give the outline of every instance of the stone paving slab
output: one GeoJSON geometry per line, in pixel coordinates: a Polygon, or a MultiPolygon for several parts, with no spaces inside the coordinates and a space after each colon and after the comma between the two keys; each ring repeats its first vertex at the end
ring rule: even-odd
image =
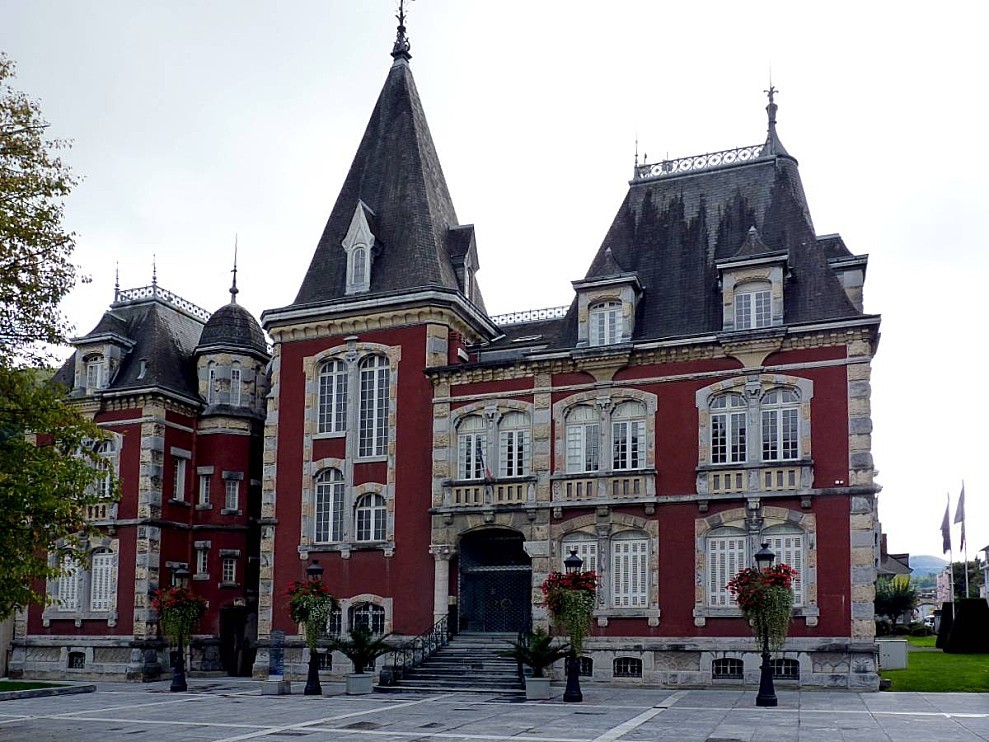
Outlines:
{"type": "Polygon", "coordinates": [[[359,697],[345,696],[342,684],[325,683],[323,696],[262,696],[260,682],[234,679],[192,679],[188,693],[169,693],[167,682],[148,684],[99,683],[97,693],[49,698],[17,699],[0,704],[0,741],[95,740],[106,742],[146,739],[239,741],[244,740],[339,740],[361,742],[649,742],[957,742],[989,741],[989,695],[975,694],[872,693],[781,691],[777,708],[755,708],[755,691],[639,689],[594,684],[584,687],[584,704],[563,704],[559,695],[544,703],[509,700],[496,694],[375,694],[359,697]]]}

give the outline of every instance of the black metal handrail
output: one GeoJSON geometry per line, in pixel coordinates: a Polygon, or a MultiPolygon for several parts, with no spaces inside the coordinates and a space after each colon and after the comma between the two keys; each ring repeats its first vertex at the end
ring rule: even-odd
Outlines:
{"type": "Polygon", "coordinates": [[[382,685],[391,685],[398,681],[407,673],[420,665],[440,648],[449,643],[448,617],[443,617],[428,630],[409,640],[397,646],[386,657],[391,661],[386,661],[380,675],[380,681],[382,685]]]}

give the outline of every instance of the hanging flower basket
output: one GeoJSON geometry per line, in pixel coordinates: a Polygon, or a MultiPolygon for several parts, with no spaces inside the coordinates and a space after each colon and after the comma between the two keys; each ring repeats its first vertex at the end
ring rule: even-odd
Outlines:
{"type": "Polygon", "coordinates": [[[151,603],[152,607],[158,614],[162,631],[164,635],[178,644],[182,644],[188,639],[193,628],[206,612],[207,602],[203,597],[195,594],[188,587],[174,586],[174,587],[158,589],[152,594],[151,603]]]}
{"type": "Polygon", "coordinates": [[[286,593],[289,598],[289,611],[293,622],[304,626],[307,647],[312,651],[316,650],[318,641],[322,636],[331,613],[339,604],[328,588],[321,580],[293,581],[286,593]]]}
{"type": "Polygon", "coordinates": [[[569,635],[571,647],[575,654],[580,654],[584,638],[589,634],[596,599],[597,583],[597,574],[593,571],[567,573],[553,572],[544,581],[541,587],[547,607],[558,630],[569,635]]]}
{"type": "Polygon", "coordinates": [[[768,636],[769,647],[774,652],[780,652],[787,636],[794,596],[792,583],[797,574],[797,570],[786,564],[777,564],[764,571],[752,568],[741,569],[728,583],[727,587],[734,597],[737,604],[749,621],[757,637],[768,636]]]}

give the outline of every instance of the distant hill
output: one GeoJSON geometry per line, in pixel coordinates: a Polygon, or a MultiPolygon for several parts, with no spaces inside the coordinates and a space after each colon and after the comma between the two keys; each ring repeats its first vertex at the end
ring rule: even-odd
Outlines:
{"type": "Polygon", "coordinates": [[[915,576],[935,574],[943,571],[948,564],[947,560],[931,555],[911,555],[909,559],[909,564],[915,576]]]}

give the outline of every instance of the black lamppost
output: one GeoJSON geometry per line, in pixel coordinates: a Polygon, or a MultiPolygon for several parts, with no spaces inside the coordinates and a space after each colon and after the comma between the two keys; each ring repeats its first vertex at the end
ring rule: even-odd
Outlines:
{"type": "MultiPolygon", "coordinates": [[[[183,641],[183,637],[180,633],[177,639],[177,651],[174,656],[174,660],[172,664],[172,679],[170,687],[170,692],[184,692],[188,689],[185,671],[185,662],[183,641]]],[[[185,588],[188,587],[190,572],[184,564],[173,570],[172,577],[174,586],[185,588]]]]}
{"type": "MultiPolygon", "coordinates": [[[[319,660],[318,651],[312,650],[309,657],[307,680],[304,690],[304,695],[322,695],[322,690],[319,678],[319,660]]],[[[313,559],[311,563],[306,569],[306,575],[308,580],[313,583],[321,581],[324,570],[319,564],[317,559],[313,559]]]]}
{"type": "MultiPolygon", "coordinates": [[[[579,682],[579,660],[572,644],[566,659],[566,687],[563,697],[564,702],[582,702],[583,698],[579,682]]],[[[565,559],[564,564],[567,574],[579,573],[583,564],[583,560],[577,556],[577,551],[574,547],[565,559]]]]}
{"type": "MultiPolygon", "coordinates": [[[[756,701],[756,706],[767,707],[776,707],[778,702],[775,692],[769,647],[769,637],[768,626],[762,625],[762,659],[760,685],[756,701]]],[[[755,555],[756,565],[760,572],[764,572],[771,567],[775,559],[775,553],[769,549],[769,542],[763,542],[760,549],[755,555]]]]}

